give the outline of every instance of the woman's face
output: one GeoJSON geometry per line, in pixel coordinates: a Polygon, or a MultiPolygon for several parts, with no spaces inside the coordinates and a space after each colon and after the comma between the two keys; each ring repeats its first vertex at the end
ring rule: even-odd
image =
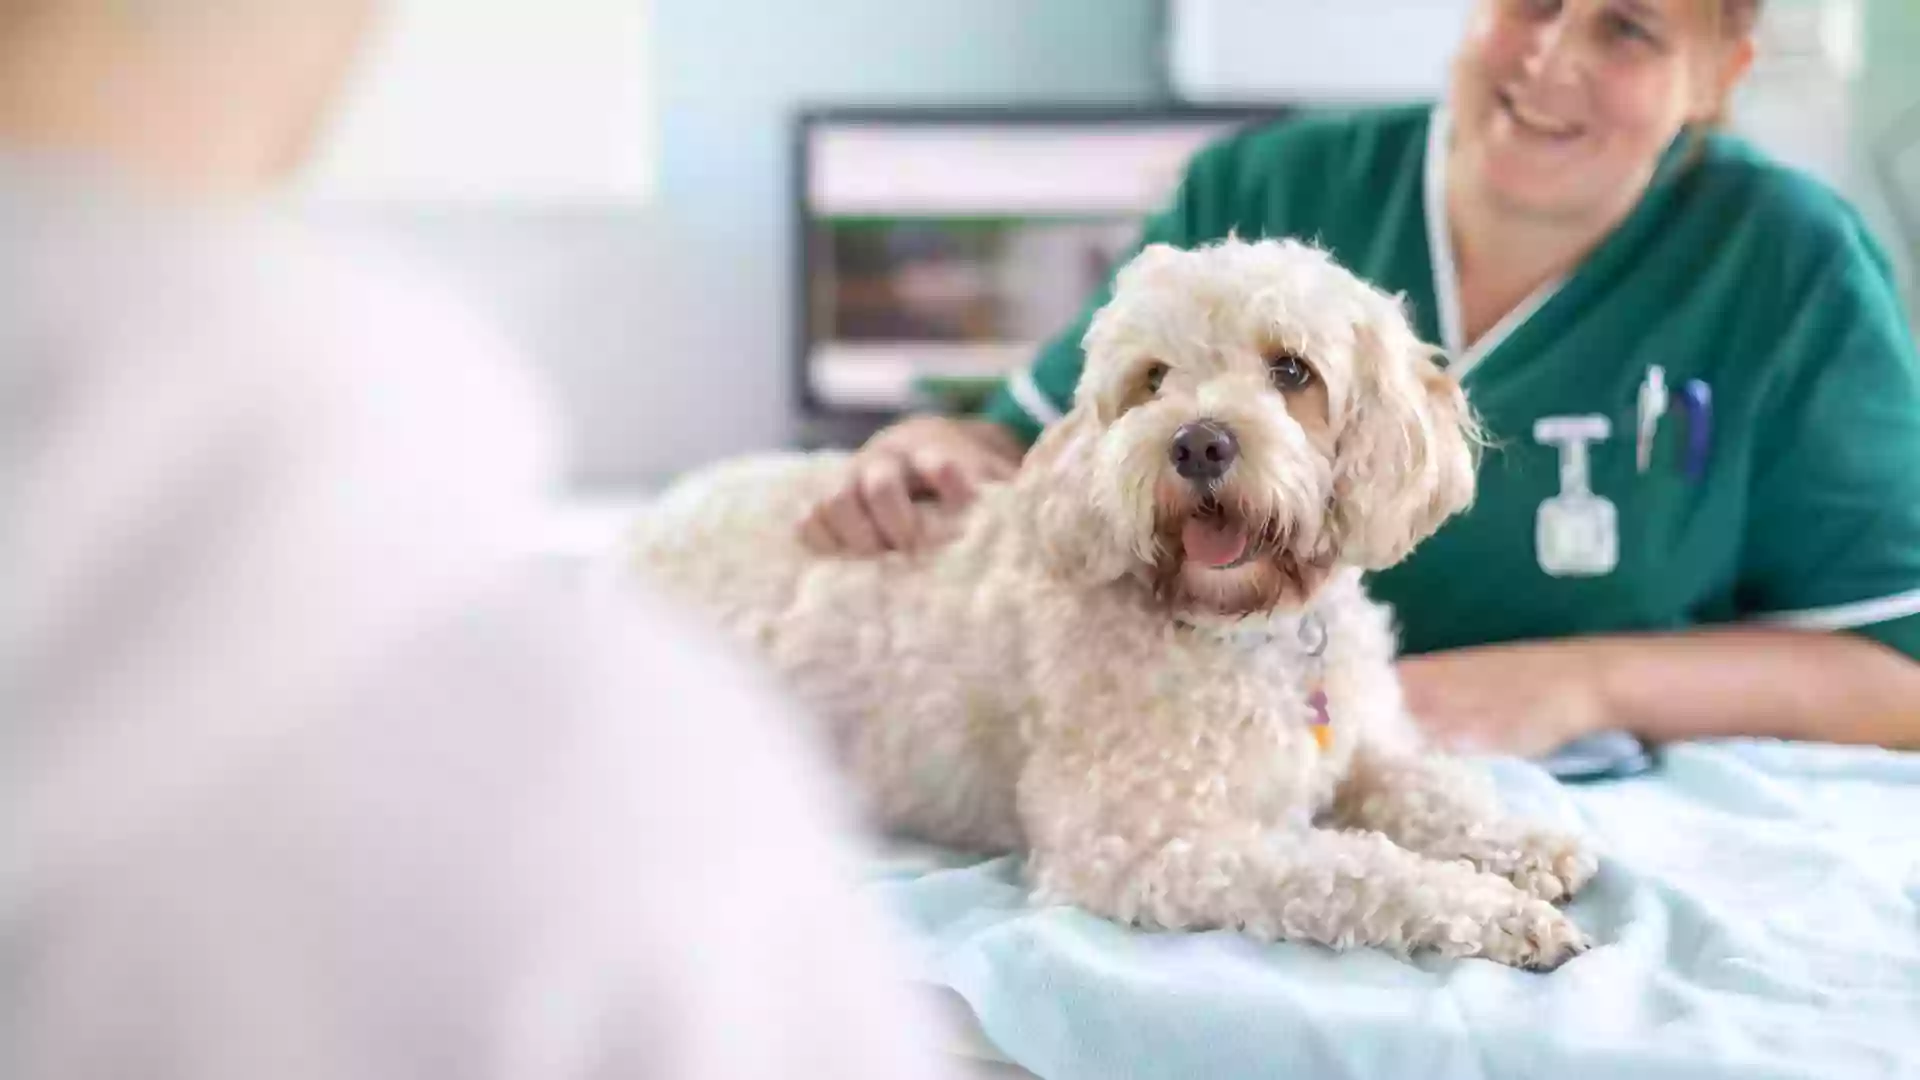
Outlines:
{"type": "Polygon", "coordinates": [[[1453,70],[1452,103],[1456,176],[1501,208],[1530,215],[1576,219],[1613,213],[1639,196],[1663,152],[1687,123],[1712,117],[1751,60],[1751,39],[1722,34],[1711,14],[1721,0],[1479,0],[1453,70]]]}

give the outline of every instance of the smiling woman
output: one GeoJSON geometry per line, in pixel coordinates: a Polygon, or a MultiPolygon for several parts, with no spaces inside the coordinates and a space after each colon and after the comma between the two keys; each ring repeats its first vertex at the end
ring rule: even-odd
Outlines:
{"type": "MultiPolygon", "coordinates": [[[[1719,118],[1754,62],[1758,0],[1476,0],[1440,103],[1302,117],[1225,139],[1196,156],[1173,203],[1150,222],[1140,242],[1192,246],[1230,235],[1313,237],[1343,263],[1406,302],[1420,336],[1442,348],[1490,436],[1475,507],[1369,584],[1400,616],[1407,692],[1418,713],[1444,739],[1540,753],[1597,728],[1626,728],[1656,739],[1740,733],[1902,745],[1920,743],[1920,663],[1920,368],[1884,252],[1843,198],[1720,129],[1719,118]]],[[[809,518],[809,537],[831,549],[837,536],[876,536],[872,516],[900,513],[887,494],[925,486],[913,473],[929,449],[981,476],[1007,464],[1076,393],[1088,321],[1111,294],[1105,288],[975,420],[912,419],[858,455],[845,489],[809,518]]]]}
{"type": "Polygon", "coordinates": [[[1446,194],[1458,265],[1460,326],[1443,330],[1475,343],[1560,276],[1639,205],[1667,148],[1683,131],[1694,141],[1721,114],[1734,86],[1753,64],[1751,25],[1759,0],[1611,0],[1601,3],[1555,0],[1493,0],[1477,5],[1454,69],[1450,107],[1452,125],[1446,194]]]}

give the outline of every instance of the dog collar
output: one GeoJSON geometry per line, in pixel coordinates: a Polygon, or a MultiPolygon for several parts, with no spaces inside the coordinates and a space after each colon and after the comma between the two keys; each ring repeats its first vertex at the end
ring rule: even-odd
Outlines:
{"type": "Polygon", "coordinates": [[[1176,625],[1198,634],[1230,644],[1246,647],[1268,646],[1291,639],[1296,642],[1302,655],[1316,660],[1324,654],[1327,642],[1327,629],[1323,618],[1315,609],[1309,609],[1296,616],[1250,615],[1230,620],[1225,619],[1200,621],[1183,618],[1176,619],[1176,625]]]}
{"type": "Polygon", "coordinates": [[[1306,702],[1309,728],[1316,745],[1324,752],[1332,748],[1333,736],[1330,702],[1324,683],[1325,657],[1329,635],[1324,619],[1316,610],[1309,609],[1291,620],[1245,617],[1231,622],[1203,623],[1179,620],[1177,625],[1242,648],[1262,647],[1282,642],[1291,633],[1308,672],[1306,702]]]}

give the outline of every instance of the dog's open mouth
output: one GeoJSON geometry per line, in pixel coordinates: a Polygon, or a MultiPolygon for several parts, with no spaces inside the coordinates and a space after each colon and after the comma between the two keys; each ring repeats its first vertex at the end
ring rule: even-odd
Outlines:
{"type": "Polygon", "coordinates": [[[1186,561],[1221,570],[1236,568],[1251,560],[1256,554],[1256,546],[1244,522],[1226,512],[1216,499],[1208,497],[1184,523],[1181,535],[1182,551],[1186,561]]]}

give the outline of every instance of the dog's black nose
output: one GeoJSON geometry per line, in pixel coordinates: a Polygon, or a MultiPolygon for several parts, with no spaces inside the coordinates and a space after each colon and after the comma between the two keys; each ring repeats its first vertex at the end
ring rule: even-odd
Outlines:
{"type": "Polygon", "coordinates": [[[1177,473],[1192,484],[1207,485],[1219,480],[1236,461],[1239,451],[1237,441],[1231,430],[1224,425],[1212,420],[1201,420],[1185,424],[1176,431],[1171,442],[1170,457],[1177,473]]]}

